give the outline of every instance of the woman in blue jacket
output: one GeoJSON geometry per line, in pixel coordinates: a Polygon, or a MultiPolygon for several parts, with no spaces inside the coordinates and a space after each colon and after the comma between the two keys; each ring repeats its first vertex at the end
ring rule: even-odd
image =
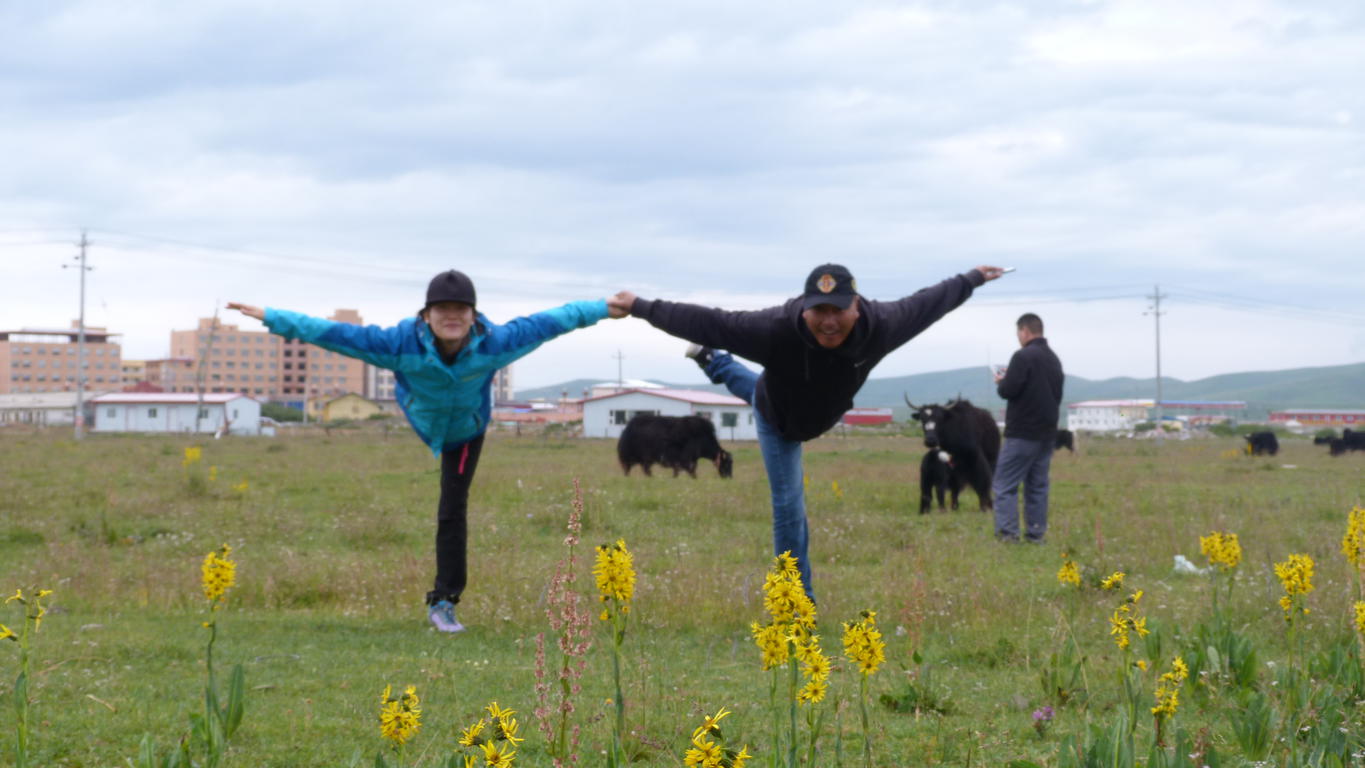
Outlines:
{"type": "Polygon", "coordinates": [[[464,631],[454,612],[467,581],[467,499],[491,412],[491,382],[496,371],[529,353],[547,340],[608,317],[622,317],[626,312],[608,307],[606,300],[574,302],[497,326],[476,310],[476,293],[471,279],[454,269],[433,278],[428,287],[425,306],[414,318],[403,319],[396,327],[361,326],[335,322],[275,308],[260,308],[235,302],[226,306],[263,322],[272,333],[312,344],[395,372],[396,398],[416,433],[441,460],[441,485],[436,538],[436,574],[433,589],[426,595],[430,621],[442,633],[464,631]]]}

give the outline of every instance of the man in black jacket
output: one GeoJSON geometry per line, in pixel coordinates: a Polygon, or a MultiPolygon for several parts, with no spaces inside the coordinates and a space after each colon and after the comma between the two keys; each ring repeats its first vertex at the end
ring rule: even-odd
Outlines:
{"type": "Polygon", "coordinates": [[[1004,274],[998,267],[982,266],[896,301],[882,302],[860,296],[853,276],[841,265],[827,264],[815,268],[807,278],[804,294],[776,307],[754,311],[727,311],[698,305],[642,299],[625,290],[608,301],[610,307],[625,310],[667,332],[700,345],[688,351],[714,382],[725,384],[732,393],[754,406],[756,428],[772,494],[774,554],[790,551],[797,560],[806,592],[813,597],[808,551],[808,531],[804,501],[801,444],[829,430],[853,404],[853,398],[879,361],[965,301],[977,287],[1004,274]],[[759,374],[736,360],[731,353],[763,365],[759,374]]]}
{"type": "Polygon", "coordinates": [[[1007,403],[1004,446],[998,459],[993,482],[996,536],[1003,541],[1017,541],[1019,537],[1018,493],[1021,481],[1025,487],[1025,540],[1040,543],[1046,534],[1050,461],[1053,452],[1065,377],[1061,364],[1043,336],[1043,323],[1037,315],[1028,312],[1017,319],[1016,330],[1021,349],[1015,352],[1005,371],[996,373],[997,392],[1007,403]]]}

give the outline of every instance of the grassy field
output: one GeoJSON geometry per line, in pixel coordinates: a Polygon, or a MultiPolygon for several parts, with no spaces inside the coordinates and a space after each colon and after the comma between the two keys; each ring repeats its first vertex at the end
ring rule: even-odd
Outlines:
{"type": "MultiPolygon", "coordinates": [[[[579,586],[590,591],[591,545],[626,539],[640,576],[624,651],[626,716],[640,766],[678,765],[701,715],[726,706],[728,741],[749,743],[763,766],[769,745],[768,684],[747,627],[763,617],[761,583],[772,556],[766,483],[755,444],[736,444],[734,480],[722,480],[705,464],[696,479],[620,475],[610,442],[490,435],[471,498],[471,585],[459,610],[469,632],[443,637],[428,628],[421,600],[430,583],[438,465],[412,436],[356,432],[201,442],[166,437],[94,436],[77,445],[65,433],[0,432],[0,590],[54,589],[32,660],[32,765],[124,766],[147,733],[165,745],[181,738],[202,699],[205,631],[199,565],[205,554],[226,541],[238,563],[237,584],[219,618],[218,664],[245,666],[248,692],[245,723],[233,739],[227,765],[336,767],[385,749],[375,724],[383,686],[415,685],[424,702],[423,728],[406,751],[408,763],[436,766],[451,753],[455,733],[492,700],[519,711],[525,741],[517,764],[550,765],[533,718],[535,636],[546,631],[545,588],[558,560],[577,477],[586,503],[579,586]],[[202,443],[204,458],[192,471],[217,476],[201,490],[188,482],[183,449],[202,443]]],[[[1210,579],[1172,572],[1176,553],[1202,565],[1198,538],[1216,529],[1236,532],[1245,550],[1226,617],[1260,652],[1255,690],[1274,692],[1274,670],[1289,663],[1274,563],[1298,551],[1318,564],[1299,635],[1307,651],[1350,647],[1357,578],[1339,550],[1349,511],[1365,494],[1365,462],[1291,439],[1276,459],[1246,457],[1233,439],[1165,443],[1093,440],[1054,459],[1051,529],[1043,546],[998,544],[969,490],[961,511],[918,516],[917,440],[873,436],[820,439],[806,448],[811,547],[825,651],[839,655],[838,624],[873,608],[886,635],[888,663],[870,680],[872,694],[917,704],[906,711],[873,708],[876,765],[1002,765],[1015,759],[1055,766],[1063,738],[1111,721],[1119,707],[1121,654],[1109,640],[1109,618],[1120,596],[1093,587],[1103,575],[1124,570],[1163,646],[1152,665],[1162,667],[1210,615],[1210,579]],[[1051,702],[1038,681],[1053,654],[1067,643],[1066,615],[1084,656],[1089,696],[1051,702]],[[1085,587],[1070,590],[1055,579],[1065,551],[1082,566],[1085,587]],[[1056,705],[1056,718],[1041,736],[1030,715],[1044,704],[1056,705]]],[[[575,716],[584,726],[583,765],[598,765],[611,728],[611,664],[600,625],[575,716]]],[[[834,674],[818,765],[861,764],[856,675],[843,662],[834,674]]],[[[1189,692],[1175,720],[1239,765],[1228,713],[1244,702],[1189,692]]],[[[10,701],[18,656],[0,644],[0,698],[10,701]]],[[[11,705],[0,709],[0,764],[7,764],[14,737],[11,705]]],[[[1344,701],[1349,743],[1360,744],[1362,708],[1344,701]]],[[[13,603],[0,609],[0,622],[17,628],[21,616],[13,603]]],[[[1137,729],[1140,744],[1152,741],[1148,718],[1137,729]]]]}

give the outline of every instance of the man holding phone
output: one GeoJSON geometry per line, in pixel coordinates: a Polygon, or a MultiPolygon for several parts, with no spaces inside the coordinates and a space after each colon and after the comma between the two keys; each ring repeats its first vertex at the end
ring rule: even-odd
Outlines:
{"type": "Polygon", "coordinates": [[[1016,335],[1021,348],[1014,353],[1007,368],[994,372],[998,395],[1007,402],[1005,440],[995,468],[993,491],[995,498],[995,529],[997,538],[1008,543],[1020,539],[1018,502],[1020,483],[1025,487],[1025,540],[1035,544],[1043,541],[1047,527],[1050,461],[1054,446],[1064,385],[1064,374],[1061,363],[1043,335],[1043,323],[1037,314],[1026,313],[1016,321],[1016,335]]]}

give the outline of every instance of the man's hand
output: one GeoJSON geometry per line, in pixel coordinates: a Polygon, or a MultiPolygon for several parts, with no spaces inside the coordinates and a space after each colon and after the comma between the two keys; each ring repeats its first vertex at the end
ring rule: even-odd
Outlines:
{"type": "Polygon", "coordinates": [[[1002,268],[995,266],[983,266],[975,267],[983,276],[985,281],[989,282],[1002,276],[1005,272],[1002,268]]]}
{"type": "Polygon", "coordinates": [[[264,310],[258,307],[237,302],[229,302],[225,308],[236,310],[249,317],[263,321],[264,317],[264,310]]]}
{"type": "Polygon", "coordinates": [[[629,291],[622,291],[607,299],[609,314],[610,318],[622,318],[630,315],[632,306],[636,298],[635,294],[629,291]]]}

